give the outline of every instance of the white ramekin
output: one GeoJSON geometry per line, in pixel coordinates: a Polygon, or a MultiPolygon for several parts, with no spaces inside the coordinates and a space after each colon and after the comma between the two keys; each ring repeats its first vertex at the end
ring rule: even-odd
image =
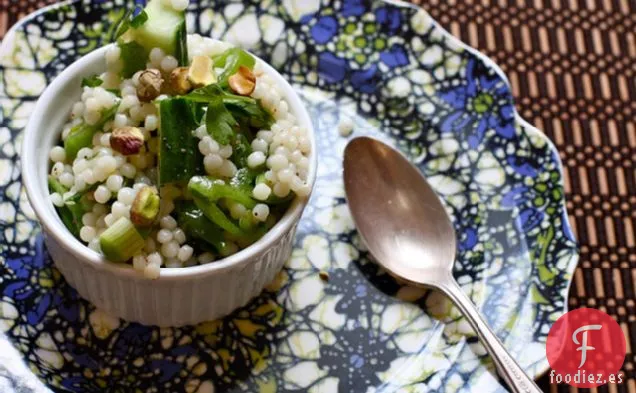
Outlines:
{"type": "MultiPolygon", "coordinates": [[[[38,100],[25,131],[22,152],[22,177],[29,200],[42,225],[46,244],[54,262],[65,278],[82,296],[99,308],[124,319],[150,325],[167,326],[181,326],[219,318],[246,304],[263,290],[264,286],[271,282],[290,256],[297,225],[308,199],[296,198],[280,221],[261,239],[249,247],[231,256],[210,264],[184,268],[162,268],[159,279],[150,280],[128,265],[110,262],[84,245],[69,232],[58,216],[49,196],[47,181],[49,165],[49,151],[59,140],[62,127],[66,122],[72,106],[81,96],[81,79],[105,70],[104,54],[108,47],[103,47],[83,57],[64,70],[46,89],[38,100]]],[[[270,66],[262,62],[266,73],[278,84],[299,124],[310,130],[312,148],[308,181],[312,188],[316,177],[316,144],[311,120],[301,100],[287,81],[270,66]]]]}

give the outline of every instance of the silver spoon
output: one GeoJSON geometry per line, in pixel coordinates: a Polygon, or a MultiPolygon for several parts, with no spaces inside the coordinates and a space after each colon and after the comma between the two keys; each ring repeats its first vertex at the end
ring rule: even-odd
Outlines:
{"type": "Polygon", "coordinates": [[[449,217],[440,200],[418,169],[396,150],[383,143],[369,137],[360,137],[351,141],[345,149],[344,160],[344,179],[346,195],[353,219],[368,248],[380,265],[396,276],[416,286],[423,286],[436,289],[447,295],[456,305],[472,326],[493,359],[500,376],[506,381],[513,392],[542,392],[511,356],[501,342],[488,326],[471,300],[461,289],[452,274],[456,251],[456,236],[449,217]]]}

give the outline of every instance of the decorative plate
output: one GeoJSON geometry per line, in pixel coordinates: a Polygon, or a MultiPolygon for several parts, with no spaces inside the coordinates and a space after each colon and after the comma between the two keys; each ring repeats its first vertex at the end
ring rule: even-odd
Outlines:
{"type": "Polygon", "coordinates": [[[163,329],[127,323],[106,314],[79,298],[51,263],[20,183],[19,153],[22,130],[40,92],[64,67],[109,40],[116,23],[133,3],[94,1],[60,3],[27,17],[7,36],[0,51],[0,186],[3,192],[0,207],[0,326],[4,332],[0,354],[0,390],[26,392],[52,389],[79,392],[220,392],[233,391],[286,392],[482,392],[503,391],[485,351],[458,312],[439,294],[401,286],[372,262],[353,226],[344,198],[341,170],[342,152],[347,140],[336,131],[343,118],[355,123],[354,135],[374,135],[397,145],[424,172],[451,212],[459,238],[456,277],[524,368],[535,377],[547,369],[544,347],[549,327],[564,312],[569,284],[577,261],[576,245],[565,212],[559,155],[544,135],[522,121],[515,112],[510,88],[497,67],[450,36],[422,10],[403,3],[359,0],[203,1],[189,6],[189,25],[194,32],[234,42],[253,51],[279,69],[301,93],[315,122],[319,143],[319,176],[313,197],[298,231],[294,253],[285,269],[260,297],[225,319],[179,329],[163,329]],[[322,270],[330,272],[328,282],[318,276],[322,270]]]}

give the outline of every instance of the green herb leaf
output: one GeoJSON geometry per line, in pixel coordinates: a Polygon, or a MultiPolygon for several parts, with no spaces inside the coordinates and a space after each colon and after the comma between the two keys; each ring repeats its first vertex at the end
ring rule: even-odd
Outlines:
{"type": "Polygon", "coordinates": [[[227,93],[225,93],[223,97],[224,103],[233,116],[239,120],[239,122],[248,124],[253,127],[258,128],[270,128],[274,121],[273,116],[266,110],[253,98],[240,96],[227,93]]]}
{"type": "Polygon", "coordinates": [[[254,57],[242,49],[234,47],[227,50],[217,57],[215,59],[214,64],[215,68],[223,68],[223,69],[218,78],[219,84],[223,87],[227,87],[229,77],[237,72],[240,66],[244,66],[252,70],[255,64],[255,60],[254,57]]]}
{"type": "Polygon", "coordinates": [[[107,89],[105,90],[111,93],[120,98],[121,98],[121,93],[119,89],[114,88],[110,89],[107,89]]]}
{"type": "Polygon", "coordinates": [[[128,10],[124,15],[120,21],[115,34],[115,40],[119,39],[119,38],[129,30],[131,21],[130,22],[130,18],[133,12],[133,10],[128,10]]]}
{"type": "Polygon", "coordinates": [[[222,98],[223,102],[227,109],[238,122],[248,124],[253,127],[258,128],[270,128],[274,120],[272,115],[260,105],[260,103],[253,98],[236,95],[225,92],[218,84],[213,84],[197,89],[182,97],[188,100],[196,102],[208,103],[220,97],[222,98]]]}
{"type": "Polygon", "coordinates": [[[214,99],[209,103],[206,115],[206,123],[207,131],[215,141],[223,145],[226,145],[230,143],[236,133],[234,127],[238,126],[238,123],[226,108],[221,97],[219,97],[214,99]]]}
{"type": "Polygon", "coordinates": [[[120,48],[121,52],[120,56],[123,62],[124,68],[123,66],[122,74],[125,78],[129,78],[136,72],[146,68],[146,60],[148,57],[148,51],[140,44],[134,41],[130,41],[130,42],[118,44],[120,48]]]}
{"type": "Polygon", "coordinates": [[[226,93],[216,84],[212,84],[207,86],[196,89],[191,92],[183,97],[183,98],[191,101],[203,103],[207,103],[219,97],[223,97],[226,93]]]}
{"type": "Polygon", "coordinates": [[[130,22],[130,26],[133,28],[138,28],[142,26],[148,19],[148,16],[145,10],[142,10],[139,14],[132,18],[130,22]]]}
{"type": "Polygon", "coordinates": [[[103,80],[96,75],[90,76],[92,77],[82,79],[81,86],[83,87],[87,86],[88,87],[95,87],[100,86],[103,84],[103,80]]]}

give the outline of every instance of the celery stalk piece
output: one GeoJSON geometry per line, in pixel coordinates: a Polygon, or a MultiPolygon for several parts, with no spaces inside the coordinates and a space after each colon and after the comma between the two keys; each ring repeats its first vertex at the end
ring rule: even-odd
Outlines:
{"type": "Polygon", "coordinates": [[[121,217],[106,230],[102,234],[99,239],[102,252],[109,260],[116,262],[124,262],[131,258],[142,250],[145,244],[144,239],[129,219],[125,217],[121,217]]]}

